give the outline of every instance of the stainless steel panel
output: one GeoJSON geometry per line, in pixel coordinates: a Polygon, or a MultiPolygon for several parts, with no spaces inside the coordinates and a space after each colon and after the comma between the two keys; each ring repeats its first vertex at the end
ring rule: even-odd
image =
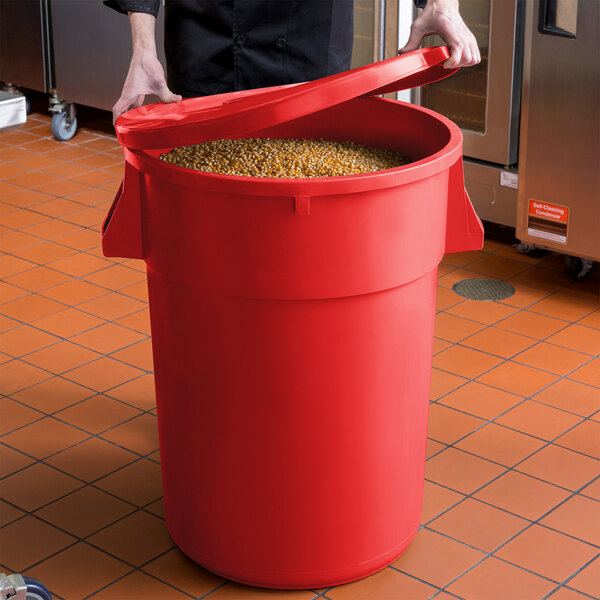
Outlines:
{"type": "Polygon", "coordinates": [[[51,74],[47,64],[46,49],[46,27],[44,15],[46,4],[45,0],[0,0],[0,80],[4,82],[38,91],[46,92],[49,87],[51,74]]]}
{"type": "Polygon", "coordinates": [[[596,0],[580,0],[577,4],[576,34],[574,38],[540,32],[538,25],[539,14],[544,5],[537,0],[527,5],[523,85],[523,98],[520,149],[517,237],[523,241],[592,260],[600,260],[600,55],[597,48],[600,35],[600,2],[596,0]],[[568,210],[568,224],[565,242],[547,239],[528,233],[529,200],[552,206],[563,207],[568,210]]]}
{"type": "MultiPolygon", "coordinates": [[[[465,68],[452,77],[424,88],[421,94],[421,104],[444,114],[459,124],[464,132],[464,156],[501,165],[510,165],[516,163],[518,150],[518,133],[523,27],[523,0],[462,0],[460,4],[461,15],[476,37],[482,56],[482,63],[476,67],[465,68]]],[[[427,45],[442,44],[442,39],[434,37],[427,45]]]]}
{"type": "MultiPolygon", "coordinates": [[[[119,97],[128,69],[132,51],[128,17],[104,6],[100,0],[50,0],[54,53],[56,85],[57,94],[61,99],[106,110],[110,110],[119,97]]],[[[156,24],[158,55],[164,67],[163,34],[163,17],[162,9],[156,24]]],[[[151,98],[147,101],[157,101],[151,98]]]]}
{"type": "Polygon", "coordinates": [[[473,162],[467,159],[464,163],[465,186],[478,216],[483,220],[512,227],[516,226],[517,200],[517,190],[514,186],[517,178],[516,170],[473,162]]]}

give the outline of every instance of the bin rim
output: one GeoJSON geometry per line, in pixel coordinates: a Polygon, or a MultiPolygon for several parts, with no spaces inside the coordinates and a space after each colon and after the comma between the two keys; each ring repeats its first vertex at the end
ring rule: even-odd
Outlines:
{"type": "Polygon", "coordinates": [[[179,166],[161,160],[155,149],[153,155],[151,150],[135,150],[124,147],[125,161],[141,172],[166,182],[180,186],[241,195],[260,196],[321,196],[354,193],[392,187],[411,183],[421,180],[450,168],[462,155],[462,133],[459,127],[449,119],[429,109],[393,99],[374,97],[363,97],[359,100],[396,104],[421,113],[436,120],[447,128],[449,136],[447,143],[434,153],[417,161],[390,169],[366,173],[331,177],[309,178],[281,178],[251,177],[211,173],[179,166]]]}

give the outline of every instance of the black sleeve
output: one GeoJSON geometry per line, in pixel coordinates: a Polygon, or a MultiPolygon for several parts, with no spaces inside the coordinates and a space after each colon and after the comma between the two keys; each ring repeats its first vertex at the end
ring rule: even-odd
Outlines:
{"type": "Polygon", "coordinates": [[[103,0],[103,2],[106,6],[126,15],[129,12],[141,12],[151,14],[156,18],[158,14],[160,5],[160,0],[103,0]]]}
{"type": "Polygon", "coordinates": [[[421,9],[425,8],[426,4],[427,4],[427,0],[414,0],[414,3],[416,7],[421,9]]]}

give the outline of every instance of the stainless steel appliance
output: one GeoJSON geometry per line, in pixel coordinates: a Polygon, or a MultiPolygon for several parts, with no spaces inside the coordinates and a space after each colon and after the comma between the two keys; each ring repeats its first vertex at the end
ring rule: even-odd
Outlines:
{"type": "MultiPolygon", "coordinates": [[[[454,76],[416,91],[413,97],[415,101],[449,117],[462,128],[464,137],[465,175],[466,185],[479,216],[485,220],[512,226],[516,224],[517,189],[515,168],[518,157],[518,148],[525,2],[521,0],[461,0],[460,9],[463,19],[476,38],[483,59],[479,65],[461,70],[454,76]]],[[[426,45],[436,45],[444,43],[441,38],[433,36],[426,39],[426,45]]]]}
{"type": "Polygon", "coordinates": [[[600,2],[596,0],[536,0],[527,3],[521,130],[519,154],[519,179],[516,236],[525,243],[553,250],[577,258],[566,260],[567,271],[575,278],[584,277],[589,271],[591,261],[600,261],[600,53],[598,43],[600,36],[600,2]]]}

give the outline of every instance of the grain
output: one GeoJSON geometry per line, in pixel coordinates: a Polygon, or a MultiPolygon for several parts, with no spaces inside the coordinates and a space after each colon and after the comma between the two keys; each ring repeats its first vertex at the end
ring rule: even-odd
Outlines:
{"type": "Polygon", "coordinates": [[[222,139],[176,148],[160,156],[161,160],[179,166],[206,172],[248,177],[287,178],[303,178],[330,177],[373,172],[397,167],[411,162],[410,157],[392,150],[362,146],[350,141],[337,142],[320,139],[291,139],[245,138],[243,139],[222,139]]]}

